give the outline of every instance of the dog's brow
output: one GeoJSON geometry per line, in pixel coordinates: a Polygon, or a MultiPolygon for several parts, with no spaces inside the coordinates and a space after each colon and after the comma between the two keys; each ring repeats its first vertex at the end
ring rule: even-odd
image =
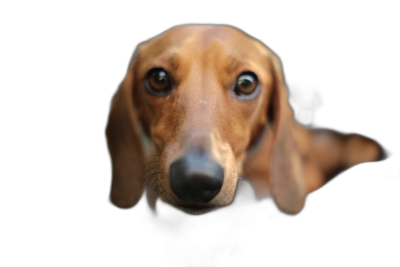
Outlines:
{"type": "Polygon", "coordinates": [[[227,61],[228,65],[228,68],[229,72],[234,72],[240,68],[241,66],[246,65],[247,65],[248,62],[249,64],[249,60],[244,56],[239,57],[235,56],[230,56],[227,61]]]}
{"type": "Polygon", "coordinates": [[[171,41],[171,40],[168,36],[168,32],[166,32],[163,36],[165,37],[170,45],[170,49],[167,49],[168,53],[170,54],[169,63],[171,64],[172,68],[176,69],[178,65],[178,61],[179,57],[176,51],[177,49],[171,41]]]}
{"type": "Polygon", "coordinates": [[[179,55],[175,52],[170,52],[170,56],[168,60],[173,69],[176,69],[178,67],[179,59],[179,55]]]}
{"type": "Polygon", "coordinates": [[[233,71],[238,68],[239,62],[238,58],[234,57],[235,56],[230,56],[229,60],[228,58],[229,66],[229,70],[232,71],[233,71]]]}
{"type": "Polygon", "coordinates": [[[149,57],[149,62],[153,62],[149,64],[153,64],[155,62],[159,62],[155,64],[158,65],[161,61],[164,66],[164,64],[166,65],[173,70],[176,70],[179,66],[179,61],[180,57],[178,52],[173,50],[176,50],[174,49],[166,49],[160,54],[155,56],[149,57]]]}
{"type": "Polygon", "coordinates": [[[240,42],[241,43],[246,37],[247,36],[242,36],[242,38],[240,38],[238,42],[237,42],[233,48],[231,53],[230,54],[229,59],[230,65],[231,63],[230,70],[233,70],[236,64],[236,62],[235,62],[233,57],[234,55],[234,53],[236,49],[240,42]]]}
{"type": "Polygon", "coordinates": [[[232,71],[233,71],[239,67],[241,63],[242,63],[248,59],[247,56],[251,53],[255,51],[259,52],[259,56],[264,56],[265,52],[266,53],[264,49],[260,49],[260,47],[256,45],[253,46],[250,46],[243,52],[239,54],[239,53],[236,55],[230,55],[228,59],[229,66],[229,70],[232,71]]]}

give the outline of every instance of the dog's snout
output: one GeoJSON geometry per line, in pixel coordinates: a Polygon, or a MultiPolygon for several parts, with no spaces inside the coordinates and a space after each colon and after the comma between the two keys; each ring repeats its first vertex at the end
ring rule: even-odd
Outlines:
{"type": "Polygon", "coordinates": [[[220,191],[222,187],[224,178],[224,171],[223,167],[203,154],[191,154],[189,155],[178,159],[173,162],[170,167],[170,182],[171,188],[174,192],[181,200],[189,202],[206,203],[213,199],[220,191]]]}

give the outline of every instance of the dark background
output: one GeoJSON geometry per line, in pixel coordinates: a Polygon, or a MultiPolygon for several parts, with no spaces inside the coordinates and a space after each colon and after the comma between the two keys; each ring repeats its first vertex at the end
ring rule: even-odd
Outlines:
{"type": "Polygon", "coordinates": [[[64,233],[67,238],[74,237],[74,244],[100,244],[105,247],[129,244],[133,247],[132,258],[150,254],[151,261],[173,260],[189,267],[198,261],[235,262],[237,257],[254,259],[253,255],[267,255],[262,246],[295,247],[310,242],[327,253],[331,251],[326,246],[351,247],[348,243],[373,247],[379,244],[388,244],[384,238],[393,235],[398,197],[399,105],[398,95],[399,45],[394,7],[386,6],[360,6],[356,7],[312,6],[259,7],[250,4],[217,11],[211,6],[193,2],[183,6],[151,3],[146,7],[120,7],[112,10],[105,6],[93,6],[89,8],[75,8],[61,17],[55,12],[41,22],[47,42],[43,45],[50,58],[50,73],[56,77],[53,88],[57,101],[49,101],[59,112],[53,131],[49,132],[50,148],[55,154],[49,154],[49,161],[54,161],[49,188],[46,192],[52,200],[45,208],[45,213],[58,215],[51,221],[56,234],[64,233]],[[176,25],[187,23],[228,24],[239,28],[263,42],[280,56],[288,83],[295,97],[292,102],[295,108],[314,107],[313,124],[346,132],[356,132],[372,137],[382,144],[390,157],[388,161],[359,166],[344,174],[328,187],[309,197],[305,211],[295,218],[280,215],[271,202],[266,201],[260,204],[227,209],[203,218],[182,216],[165,208],[164,219],[152,220],[143,201],[133,210],[123,211],[113,208],[108,199],[111,169],[106,147],[104,132],[110,100],[123,76],[136,45],[176,25]],[[168,256],[159,258],[160,252],[168,256]]]}

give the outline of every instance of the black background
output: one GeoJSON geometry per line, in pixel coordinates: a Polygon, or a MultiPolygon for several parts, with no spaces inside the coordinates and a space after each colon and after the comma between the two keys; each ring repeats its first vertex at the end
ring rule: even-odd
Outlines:
{"type": "MultiPolygon", "coordinates": [[[[49,56],[53,98],[48,104],[58,112],[54,125],[48,135],[50,146],[48,160],[53,166],[42,204],[46,214],[55,217],[44,225],[52,227],[56,242],[73,239],[74,246],[92,247],[96,244],[105,247],[129,247],[133,263],[143,258],[150,262],[174,262],[179,265],[192,266],[199,262],[208,267],[217,262],[236,263],[238,259],[250,260],[274,257],[274,247],[283,252],[291,247],[295,250],[308,246],[317,247],[327,255],[357,255],[351,246],[368,248],[385,247],[386,254],[394,253],[386,238],[394,235],[398,201],[399,102],[397,94],[398,87],[399,58],[396,19],[391,6],[305,6],[261,7],[254,4],[243,5],[217,10],[212,6],[194,2],[181,6],[151,3],[147,6],[121,7],[114,9],[104,6],[78,7],[71,9],[58,8],[47,17],[39,19],[46,41],[42,47],[49,56]],[[315,105],[313,124],[346,132],[357,132],[371,137],[382,143],[390,157],[388,161],[358,166],[344,174],[328,187],[309,197],[305,211],[298,217],[287,217],[279,214],[271,202],[223,210],[219,213],[201,217],[181,216],[166,208],[164,220],[154,220],[148,215],[144,201],[130,211],[122,211],[113,207],[108,200],[111,168],[106,146],[104,132],[110,100],[125,72],[136,45],[177,24],[200,23],[228,24],[239,28],[263,42],[280,56],[288,83],[295,96],[293,103],[298,107],[315,105]]],[[[313,258],[315,252],[310,249],[305,256],[313,258]]]]}

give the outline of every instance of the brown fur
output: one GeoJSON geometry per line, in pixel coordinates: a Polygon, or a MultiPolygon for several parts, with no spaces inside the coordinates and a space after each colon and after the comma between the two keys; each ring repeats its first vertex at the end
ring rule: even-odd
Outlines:
{"type": "Polygon", "coordinates": [[[150,195],[160,195],[163,200],[190,213],[202,213],[214,208],[230,204],[233,200],[239,176],[244,176],[252,183],[259,198],[270,193],[279,209],[286,213],[296,214],[303,208],[307,194],[319,188],[340,172],[358,163],[383,159],[383,150],[377,142],[360,135],[346,135],[330,130],[304,128],[294,121],[293,112],[288,103],[288,92],[279,58],[265,45],[236,28],[220,25],[184,25],[175,27],[138,46],[132,58],[126,76],[113,99],[106,133],[112,161],[112,171],[111,201],[119,207],[130,207],[135,205],[140,198],[147,182],[150,202],[154,204],[155,198],[150,195]],[[193,140],[207,148],[220,165],[224,166],[225,172],[223,187],[217,196],[197,210],[191,209],[172,192],[169,182],[169,165],[192,144],[193,140]],[[173,91],[169,96],[160,97],[149,94],[144,87],[146,72],[153,67],[162,67],[170,73],[173,79],[173,91]],[[257,74],[261,88],[259,95],[253,100],[243,101],[233,97],[232,88],[238,75],[249,70],[257,74]],[[150,141],[146,148],[141,136],[141,124],[150,141]]]}

